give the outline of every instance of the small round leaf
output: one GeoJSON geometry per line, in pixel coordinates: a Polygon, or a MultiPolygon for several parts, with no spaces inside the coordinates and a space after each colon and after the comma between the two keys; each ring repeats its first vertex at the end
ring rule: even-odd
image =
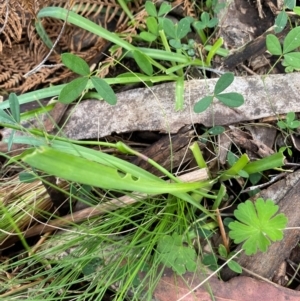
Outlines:
{"type": "Polygon", "coordinates": [[[98,77],[93,76],[92,78],[91,76],[91,81],[99,95],[107,102],[112,105],[115,105],[117,102],[117,98],[113,90],[107,82],[102,79],[98,77]]]}
{"type": "Polygon", "coordinates": [[[280,33],[285,27],[287,23],[287,13],[285,11],[281,11],[278,15],[275,20],[274,32],[276,33],[280,33]]]}
{"type": "Polygon", "coordinates": [[[157,36],[149,32],[141,32],[139,36],[140,36],[140,38],[147,42],[152,42],[156,40],[157,38],[157,36]]]}
{"type": "Polygon", "coordinates": [[[284,55],[284,60],[287,65],[292,67],[296,69],[299,69],[300,67],[300,53],[298,52],[292,52],[284,55]]]}
{"type": "Polygon", "coordinates": [[[88,78],[86,77],[81,77],[76,79],[75,79],[66,85],[61,91],[58,98],[58,101],[65,104],[68,104],[77,99],[84,90],[88,82],[88,78]]]}
{"type": "Polygon", "coordinates": [[[62,61],[65,66],[74,72],[83,76],[86,76],[90,74],[90,69],[87,63],[81,58],[73,54],[69,53],[65,53],[61,55],[61,57],[62,61]]]}
{"type": "Polygon", "coordinates": [[[300,46],[300,27],[295,27],[287,34],[284,40],[283,47],[283,53],[285,54],[294,50],[298,47],[300,46]]]}
{"type": "Polygon", "coordinates": [[[217,99],[227,106],[230,107],[237,107],[241,106],[244,102],[244,97],[240,94],[235,92],[232,92],[228,93],[224,93],[216,95],[217,99]]]}
{"type": "Polygon", "coordinates": [[[219,94],[220,93],[226,89],[226,88],[230,86],[234,79],[234,77],[233,73],[228,72],[228,73],[223,74],[218,80],[215,86],[214,91],[215,95],[219,94]]]}
{"type": "Polygon", "coordinates": [[[211,128],[208,130],[208,133],[211,135],[218,135],[223,133],[224,131],[225,133],[225,128],[221,126],[215,126],[211,128]]]}
{"type": "Polygon", "coordinates": [[[132,51],[133,57],[137,64],[143,72],[150,76],[153,74],[153,68],[150,62],[148,57],[141,52],[139,51],[132,51]]]}
{"type": "Polygon", "coordinates": [[[268,34],[266,38],[266,42],[267,50],[273,55],[280,55],[282,54],[282,50],[281,45],[278,38],[274,35],[272,34],[268,34]]]}
{"type": "Polygon", "coordinates": [[[240,264],[233,260],[232,260],[227,263],[227,264],[230,269],[235,272],[240,274],[241,272],[242,274],[242,266],[241,268],[240,264]]]}

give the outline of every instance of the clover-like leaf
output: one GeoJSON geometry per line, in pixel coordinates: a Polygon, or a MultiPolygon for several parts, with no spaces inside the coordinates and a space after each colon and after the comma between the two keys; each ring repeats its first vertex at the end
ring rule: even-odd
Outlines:
{"type": "Polygon", "coordinates": [[[272,200],[268,199],[265,202],[262,198],[258,198],[254,204],[249,200],[239,205],[237,210],[234,211],[234,215],[238,221],[231,222],[229,225],[230,230],[229,235],[234,241],[237,244],[243,241],[245,241],[242,247],[247,255],[255,254],[258,249],[265,252],[272,241],[277,241],[283,239],[283,230],[286,226],[287,222],[287,218],[283,213],[274,216],[279,208],[272,200]]]}
{"type": "Polygon", "coordinates": [[[197,258],[196,252],[193,248],[183,245],[181,236],[173,232],[173,236],[165,235],[159,242],[157,246],[157,250],[159,254],[159,257],[162,263],[163,263],[168,267],[172,268],[174,272],[180,275],[184,274],[187,271],[193,272],[196,268],[196,256],[197,258]]]}
{"type": "Polygon", "coordinates": [[[64,87],[61,91],[58,98],[58,101],[65,104],[69,104],[70,103],[80,96],[80,95],[84,90],[85,89],[88,82],[88,77],[81,77],[73,80],[64,86],[64,87]]]}
{"type": "Polygon", "coordinates": [[[234,80],[234,76],[233,73],[229,72],[222,74],[221,76],[216,83],[214,90],[214,92],[216,95],[222,92],[231,85],[234,80]]]}
{"type": "Polygon", "coordinates": [[[218,94],[217,93],[216,98],[224,104],[229,107],[238,107],[244,104],[244,96],[239,93],[234,92],[230,92],[228,93],[224,93],[218,94]]]}
{"type": "Polygon", "coordinates": [[[213,96],[206,96],[200,100],[196,103],[195,102],[194,108],[194,112],[196,113],[200,113],[204,111],[210,106],[213,101],[213,96]]]}
{"type": "Polygon", "coordinates": [[[274,35],[272,34],[268,34],[266,38],[266,42],[267,50],[273,55],[281,55],[282,53],[282,48],[279,39],[274,35]]]}
{"type": "Polygon", "coordinates": [[[88,64],[81,58],[73,54],[69,53],[65,53],[61,55],[62,63],[63,61],[64,65],[74,72],[80,75],[85,76],[89,75],[90,73],[90,69],[88,64]]]}

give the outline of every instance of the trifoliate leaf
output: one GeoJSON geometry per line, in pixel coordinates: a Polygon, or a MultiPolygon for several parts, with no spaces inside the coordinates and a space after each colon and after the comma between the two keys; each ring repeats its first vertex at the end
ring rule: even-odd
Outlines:
{"type": "Polygon", "coordinates": [[[165,235],[159,242],[157,246],[157,250],[160,254],[159,257],[162,263],[163,263],[168,267],[172,268],[174,272],[180,275],[184,274],[187,271],[193,272],[196,268],[196,252],[193,248],[183,245],[181,236],[173,232],[173,236],[165,235]]]}
{"type": "Polygon", "coordinates": [[[214,90],[214,92],[216,95],[222,92],[231,85],[234,80],[234,74],[229,72],[222,75],[221,76],[216,83],[214,90]]]}
{"type": "Polygon", "coordinates": [[[233,271],[237,273],[242,273],[242,268],[236,261],[232,260],[227,263],[227,264],[229,268],[233,271]]]}
{"type": "Polygon", "coordinates": [[[73,54],[69,53],[65,53],[61,55],[62,63],[63,61],[64,65],[74,72],[83,76],[86,76],[90,74],[90,69],[88,64],[81,58],[73,54]]]}
{"type": "Polygon", "coordinates": [[[247,255],[255,254],[258,249],[265,252],[272,241],[277,241],[283,239],[283,229],[286,227],[287,221],[286,215],[282,214],[275,215],[279,208],[273,201],[269,199],[265,201],[261,198],[258,198],[254,204],[249,200],[239,205],[237,210],[233,211],[237,220],[229,224],[230,231],[229,235],[234,241],[237,244],[245,241],[242,247],[247,255]]]}

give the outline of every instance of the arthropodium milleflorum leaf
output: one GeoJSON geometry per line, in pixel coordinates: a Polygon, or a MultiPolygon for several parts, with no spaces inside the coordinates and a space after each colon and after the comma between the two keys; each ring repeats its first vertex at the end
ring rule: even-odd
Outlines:
{"type": "Polygon", "coordinates": [[[82,157],[76,156],[48,147],[40,147],[33,151],[25,153],[22,160],[31,166],[52,175],[71,181],[105,189],[124,190],[134,191],[151,194],[173,193],[182,193],[205,187],[210,184],[209,181],[186,183],[167,183],[159,178],[149,177],[142,177],[138,171],[139,168],[136,167],[137,172],[135,174],[134,169],[131,169],[131,173],[117,168],[86,159],[82,157]]]}
{"type": "Polygon", "coordinates": [[[277,241],[283,239],[283,230],[286,226],[288,220],[286,216],[282,213],[275,216],[274,215],[278,210],[279,208],[272,200],[268,199],[265,202],[262,198],[258,198],[254,204],[249,200],[239,205],[237,210],[233,212],[238,221],[231,222],[229,225],[230,230],[229,235],[234,241],[237,244],[245,241],[242,247],[247,255],[255,254],[259,248],[264,253],[272,241],[277,241]]]}

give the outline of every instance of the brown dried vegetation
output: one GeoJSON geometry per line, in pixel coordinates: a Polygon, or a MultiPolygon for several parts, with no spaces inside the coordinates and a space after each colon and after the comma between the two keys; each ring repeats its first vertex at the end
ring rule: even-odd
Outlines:
{"type": "MultiPolygon", "coordinates": [[[[58,37],[63,27],[63,21],[56,19],[45,18],[41,20],[37,19],[37,13],[41,8],[49,6],[59,6],[73,11],[112,31],[125,32],[127,28],[123,25],[129,21],[116,0],[91,0],[87,1],[65,0],[50,0],[46,1],[30,0],[0,0],[0,90],[7,92],[24,92],[34,88],[42,84],[62,82],[69,78],[72,74],[61,65],[60,54],[66,52],[74,53],[85,59],[90,64],[99,62],[99,58],[108,45],[107,41],[80,28],[66,23],[62,36],[58,37]],[[44,43],[37,33],[35,24],[40,21],[53,44],[59,37],[59,40],[54,50],[46,61],[47,66],[41,68],[30,76],[25,78],[24,75],[38,65],[48,54],[50,50],[44,43]]],[[[137,13],[141,6],[141,0],[137,0],[131,3],[131,9],[133,13],[137,13]]],[[[111,58],[106,65],[111,65],[111,58]]],[[[108,71],[104,70],[103,77],[108,71]]],[[[130,35],[134,29],[131,29],[130,35]]]]}

